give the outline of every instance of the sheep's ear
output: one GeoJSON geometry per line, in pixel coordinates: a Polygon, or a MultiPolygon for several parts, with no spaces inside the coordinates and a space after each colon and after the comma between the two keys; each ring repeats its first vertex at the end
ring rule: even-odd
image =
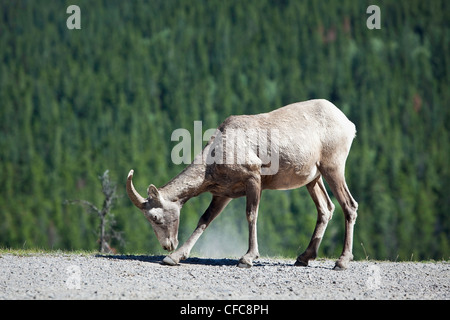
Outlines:
{"type": "Polygon", "coordinates": [[[160,195],[158,189],[152,184],[150,184],[147,190],[148,195],[149,197],[150,198],[155,201],[160,202],[160,195]]]}

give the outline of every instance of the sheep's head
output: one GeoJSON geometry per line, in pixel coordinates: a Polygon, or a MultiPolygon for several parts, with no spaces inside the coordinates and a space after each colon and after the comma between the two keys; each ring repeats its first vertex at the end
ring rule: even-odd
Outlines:
{"type": "Polygon", "coordinates": [[[147,189],[148,197],[144,198],[138,193],[134,187],[132,180],[134,171],[130,170],[127,180],[126,186],[127,194],[134,205],[142,211],[144,215],[151,224],[159,242],[164,249],[170,251],[174,250],[178,245],[178,230],[179,224],[180,208],[178,204],[164,199],[155,186],[151,184],[147,189]]]}

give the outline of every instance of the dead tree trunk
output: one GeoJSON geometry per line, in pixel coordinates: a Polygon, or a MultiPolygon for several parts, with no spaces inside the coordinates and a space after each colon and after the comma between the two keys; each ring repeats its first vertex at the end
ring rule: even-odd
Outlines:
{"type": "Polygon", "coordinates": [[[99,252],[104,253],[113,253],[113,251],[108,243],[112,237],[119,239],[117,240],[122,240],[120,234],[112,229],[112,224],[114,224],[114,221],[110,212],[113,206],[113,201],[117,198],[116,191],[116,185],[110,181],[108,173],[110,171],[106,170],[101,177],[99,176],[102,186],[102,192],[105,197],[101,211],[95,205],[88,201],[84,200],[67,200],[63,203],[68,204],[78,204],[84,207],[87,212],[96,214],[100,218],[99,235],[99,252]],[[107,224],[109,221],[109,229],[107,224]]]}

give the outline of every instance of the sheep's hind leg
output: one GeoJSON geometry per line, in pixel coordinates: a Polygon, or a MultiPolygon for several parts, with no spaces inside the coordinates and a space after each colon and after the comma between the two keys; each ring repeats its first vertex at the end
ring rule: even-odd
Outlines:
{"type": "Polygon", "coordinates": [[[315,259],[317,256],[319,247],[325,231],[329,220],[332,218],[333,212],[335,207],[328,195],[321,176],[320,175],[317,179],[311,182],[306,186],[316,206],[318,215],[316,225],[308,247],[301,255],[299,255],[295,263],[295,266],[307,266],[309,261],[315,259]]]}
{"type": "Polygon", "coordinates": [[[344,167],[338,168],[324,170],[322,173],[324,177],[343,210],[345,218],[345,234],[343,250],[341,256],[336,262],[334,269],[337,270],[342,270],[347,268],[350,261],[353,260],[352,248],[353,244],[353,232],[354,226],[357,216],[358,203],[353,198],[347,186],[344,175],[344,167]]]}

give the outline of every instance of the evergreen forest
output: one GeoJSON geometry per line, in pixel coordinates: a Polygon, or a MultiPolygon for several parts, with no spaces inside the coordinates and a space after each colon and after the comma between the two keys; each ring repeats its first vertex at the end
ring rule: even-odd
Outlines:
{"type": "MultiPolygon", "coordinates": [[[[450,254],[450,2],[445,0],[393,0],[387,1],[343,0],[154,0],[144,1],[94,0],[41,1],[37,0],[0,0],[0,247],[75,250],[97,250],[99,218],[67,200],[84,200],[101,207],[104,197],[99,177],[108,169],[110,179],[118,185],[110,225],[121,234],[121,241],[112,238],[110,245],[118,253],[164,254],[151,227],[126,196],[125,183],[129,169],[135,169],[134,185],[144,195],[148,184],[162,186],[187,166],[171,162],[171,151],[178,142],[170,140],[173,130],[183,128],[194,134],[194,121],[201,121],[203,131],[216,127],[229,115],[263,113],[294,102],[319,98],[328,99],[341,109],[358,129],[346,166],[347,183],[359,206],[353,249],[355,259],[422,260],[449,260],[450,254]],[[80,7],[80,29],[67,27],[72,14],[66,10],[71,4],[80,7]],[[370,5],[378,5],[380,29],[367,27],[372,13],[365,12],[370,5]]],[[[296,257],[307,247],[317,219],[316,208],[305,188],[285,191],[263,191],[259,212],[258,227],[259,251],[264,256],[296,257]]],[[[248,228],[245,213],[245,198],[233,200],[205,232],[193,249],[192,255],[239,257],[247,251],[248,228]]],[[[319,256],[338,257],[342,249],[344,233],[344,217],[341,209],[329,190],[336,208],[321,245],[319,256]]],[[[210,202],[211,194],[203,194],[187,202],[182,210],[179,234],[180,244],[187,239],[210,202]]]]}

